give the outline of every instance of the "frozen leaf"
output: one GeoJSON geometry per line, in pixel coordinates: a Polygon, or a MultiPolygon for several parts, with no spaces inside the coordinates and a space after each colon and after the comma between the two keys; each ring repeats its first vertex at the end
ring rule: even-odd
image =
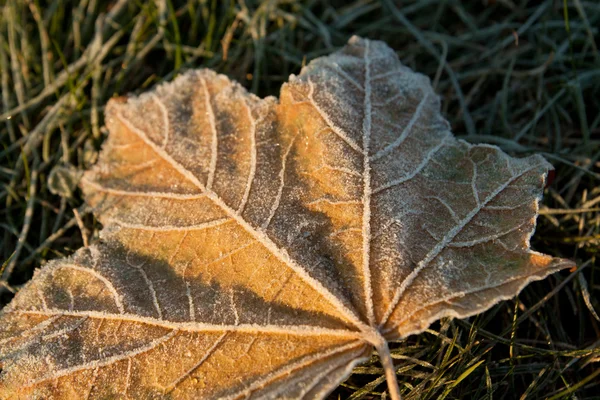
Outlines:
{"type": "Polygon", "coordinates": [[[50,172],[48,179],[48,187],[51,193],[67,198],[71,198],[82,175],[82,171],[70,165],[66,166],[56,165],[50,172]]]}
{"type": "Polygon", "coordinates": [[[386,341],[421,332],[432,322],[444,316],[464,317],[479,313],[501,300],[514,296],[529,282],[573,264],[532,251],[528,246],[549,164],[539,155],[515,160],[494,146],[474,145],[453,138],[428,79],[407,69],[384,43],[354,38],[340,52],[315,60],[282,87],[280,99],[255,97],[227,78],[207,70],[192,71],[137,98],[109,102],[105,119],[110,132],[97,165],[81,180],[85,197],[105,227],[99,243],[44,267],[1,314],[0,353],[3,366],[0,397],[71,398],[324,398],[376,347],[385,369],[392,398],[398,398],[398,387],[386,341]]]}

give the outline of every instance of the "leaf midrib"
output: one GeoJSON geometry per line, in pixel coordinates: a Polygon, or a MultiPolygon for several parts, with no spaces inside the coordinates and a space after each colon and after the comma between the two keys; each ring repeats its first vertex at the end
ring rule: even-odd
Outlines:
{"type": "Polygon", "coordinates": [[[366,41],[363,55],[365,76],[363,112],[363,200],[362,236],[363,252],[363,275],[364,287],[363,287],[366,304],[367,319],[373,328],[376,324],[374,312],[372,280],[370,266],[371,244],[371,197],[372,193],[371,180],[370,149],[371,132],[372,126],[371,84],[369,52],[370,46],[370,42],[366,41]]]}
{"type": "Polygon", "coordinates": [[[319,326],[311,325],[241,324],[213,324],[191,321],[180,322],[172,321],[150,317],[143,317],[136,314],[126,313],[112,313],[100,311],[67,311],[63,309],[49,308],[45,310],[30,309],[28,310],[12,310],[4,312],[7,314],[32,315],[53,317],[57,316],[62,317],[85,317],[97,319],[129,322],[155,326],[174,330],[190,332],[228,332],[261,333],[284,335],[309,336],[320,336],[324,335],[338,337],[343,337],[355,339],[362,338],[362,333],[347,329],[326,328],[319,326]]]}

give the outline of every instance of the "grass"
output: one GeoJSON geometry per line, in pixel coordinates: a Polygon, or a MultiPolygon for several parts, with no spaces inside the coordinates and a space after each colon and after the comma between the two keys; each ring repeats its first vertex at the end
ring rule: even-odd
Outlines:
{"type": "MultiPolygon", "coordinates": [[[[287,0],[255,1],[127,1],[8,0],[0,9],[0,81],[1,88],[0,147],[0,305],[5,305],[44,261],[68,255],[97,235],[98,227],[75,186],[79,172],[94,163],[104,137],[103,106],[110,97],[131,92],[139,93],[192,67],[210,67],[227,74],[261,96],[277,93],[282,82],[309,60],[337,49],[353,34],[387,41],[405,64],[431,77],[456,135],[470,141],[492,143],[517,156],[540,152],[556,166],[556,179],[546,192],[532,245],[538,250],[577,261],[577,271],[566,271],[529,286],[519,296],[469,320],[442,320],[425,333],[392,346],[405,399],[453,399],[600,398],[600,301],[600,268],[597,260],[600,238],[600,57],[597,40],[600,23],[600,3],[590,0],[553,0],[541,1],[495,0],[464,2],[454,0],[376,1],[287,0]]],[[[370,399],[384,397],[385,383],[379,363],[375,357],[352,374],[329,398],[370,399]]]]}

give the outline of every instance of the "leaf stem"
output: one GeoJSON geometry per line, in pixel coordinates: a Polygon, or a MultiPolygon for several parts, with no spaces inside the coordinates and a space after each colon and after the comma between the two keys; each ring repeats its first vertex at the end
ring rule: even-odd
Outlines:
{"type": "Polygon", "coordinates": [[[389,392],[391,400],[401,400],[401,398],[396,372],[391,355],[388,345],[386,340],[382,340],[376,345],[376,349],[379,355],[381,363],[384,369],[389,392]]]}

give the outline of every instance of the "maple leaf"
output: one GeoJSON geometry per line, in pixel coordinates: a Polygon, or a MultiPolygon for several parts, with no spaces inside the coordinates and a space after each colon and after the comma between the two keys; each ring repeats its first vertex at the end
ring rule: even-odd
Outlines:
{"type": "Polygon", "coordinates": [[[387,342],[421,332],[437,319],[447,316],[460,318],[476,314],[518,293],[526,284],[573,264],[532,251],[529,247],[545,177],[551,166],[539,155],[515,160],[494,146],[474,145],[453,138],[428,79],[402,65],[393,51],[383,43],[353,37],[344,49],[313,61],[282,87],[280,100],[249,95],[240,85],[208,70],[191,71],[149,93],[108,103],[105,120],[110,132],[96,167],[86,173],[81,183],[86,198],[105,227],[100,242],[42,268],[3,311],[0,319],[1,397],[70,398],[323,398],[376,349],[381,358],[393,400],[400,396],[387,342]]]}

